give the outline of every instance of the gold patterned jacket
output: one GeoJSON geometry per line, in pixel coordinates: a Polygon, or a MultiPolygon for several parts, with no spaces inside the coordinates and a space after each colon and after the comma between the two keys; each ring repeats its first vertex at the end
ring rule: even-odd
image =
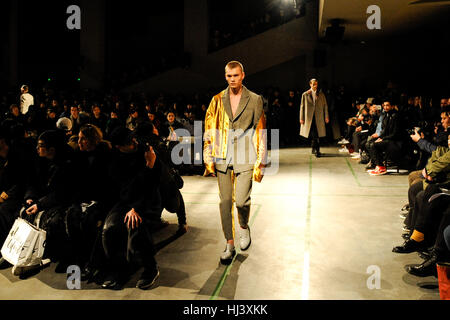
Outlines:
{"type": "Polygon", "coordinates": [[[257,182],[261,182],[264,174],[264,169],[267,163],[267,143],[266,120],[263,109],[262,97],[254,93],[243,87],[241,99],[235,116],[232,115],[229,93],[229,87],[225,90],[213,97],[206,113],[205,122],[205,129],[203,155],[204,162],[206,167],[204,176],[212,175],[216,170],[226,171],[226,164],[222,163],[227,157],[228,147],[230,143],[229,139],[231,130],[239,130],[246,133],[241,135],[235,139],[235,145],[242,146],[241,150],[248,154],[252,154],[253,161],[247,162],[243,164],[234,164],[233,166],[235,173],[241,172],[249,170],[253,170],[253,180],[257,182]],[[253,148],[249,148],[245,142],[244,136],[248,136],[250,132],[253,148]]]}

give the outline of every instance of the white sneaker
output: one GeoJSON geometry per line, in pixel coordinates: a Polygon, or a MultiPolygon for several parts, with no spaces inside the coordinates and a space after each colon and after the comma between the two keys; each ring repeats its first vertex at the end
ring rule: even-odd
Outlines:
{"type": "Polygon", "coordinates": [[[354,152],[349,155],[352,157],[359,156],[359,153],[358,152],[354,152]]]}
{"type": "Polygon", "coordinates": [[[240,249],[244,251],[248,249],[251,243],[250,229],[248,225],[246,229],[240,228],[240,235],[239,233],[240,241],[240,249]]]}
{"type": "Polygon", "coordinates": [[[348,152],[348,150],[345,146],[341,148],[340,147],[339,152],[348,152]]]}
{"type": "Polygon", "coordinates": [[[222,253],[220,257],[220,260],[222,264],[226,264],[227,265],[231,263],[236,253],[234,245],[227,243],[225,250],[222,253]]]}
{"type": "Polygon", "coordinates": [[[349,144],[350,142],[344,138],[345,139],[341,139],[341,140],[336,143],[338,144],[349,144]]]}

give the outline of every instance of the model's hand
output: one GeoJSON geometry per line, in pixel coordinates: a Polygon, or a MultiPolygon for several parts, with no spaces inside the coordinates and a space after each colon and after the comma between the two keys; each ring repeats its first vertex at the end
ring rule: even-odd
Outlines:
{"type": "Polygon", "coordinates": [[[213,172],[209,173],[208,173],[203,176],[205,177],[216,177],[216,174],[213,172]]]}
{"type": "Polygon", "coordinates": [[[330,122],[329,118],[325,118],[326,125],[327,124],[330,122]]]}
{"type": "Polygon", "coordinates": [[[304,120],[300,120],[300,124],[303,125],[305,124],[305,121],[304,120]]]}
{"type": "Polygon", "coordinates": [[[35,204],[31,206],[26,210],[26,214],[29,215],[33,215],[37,213],[38,212],[38,208],[36,204],[35,204]]]}
{"type": "Polygon", "coordinates": [[[380,138],[379,138],[374,142],[377,143],[384,141],[380,138]]]}
{"type": "Polygon", "coordinates": [[[134,208],[132,208],[126,215],[124,221],[127,225],[127,228],[130,229],[130,225],[131,225],[131,229],[137,228],[142,221],[142,219],[138,213],[136,212],[134,208]]]}
{"type": "Polygon", "coordinates": [[[6,192],[2,192],[0,196],[0,203],[2,203],[8,199],[8,194],[7,196],[6,192]]]}

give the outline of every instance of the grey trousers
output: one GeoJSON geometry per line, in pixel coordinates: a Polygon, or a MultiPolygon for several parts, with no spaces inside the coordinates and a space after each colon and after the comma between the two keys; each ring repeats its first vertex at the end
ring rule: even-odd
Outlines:
{"type": "Polygon", "coordinates": [[[234,239],[234,225],[233,202],[235,202],[238,214],[238,221],[240,226],[244,228],[248,226],[251,203],[252,179],[252,170],[235,174],[232,167],[228,167],[226,173],[217,170],[220,200],[220,212],[223,232],[227,241],[234,239]]]}

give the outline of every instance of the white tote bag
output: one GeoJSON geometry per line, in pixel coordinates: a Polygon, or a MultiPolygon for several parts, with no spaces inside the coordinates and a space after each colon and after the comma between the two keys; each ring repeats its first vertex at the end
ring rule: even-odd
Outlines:
{"type": "Polygon", "coordinates": [[[40,218],[43,212],[39,212],[36,218],[36,226],[21,218],[23,212],[26,208],[21,208],[20,217],[16,219],[11,229],[7,238],[2,247],[1,252],[3,258],[16,267],[28,267],[42,264],[41,263],[43,254],[45,249],[46,231],[39,228],[39,224],[40,218]]]}

